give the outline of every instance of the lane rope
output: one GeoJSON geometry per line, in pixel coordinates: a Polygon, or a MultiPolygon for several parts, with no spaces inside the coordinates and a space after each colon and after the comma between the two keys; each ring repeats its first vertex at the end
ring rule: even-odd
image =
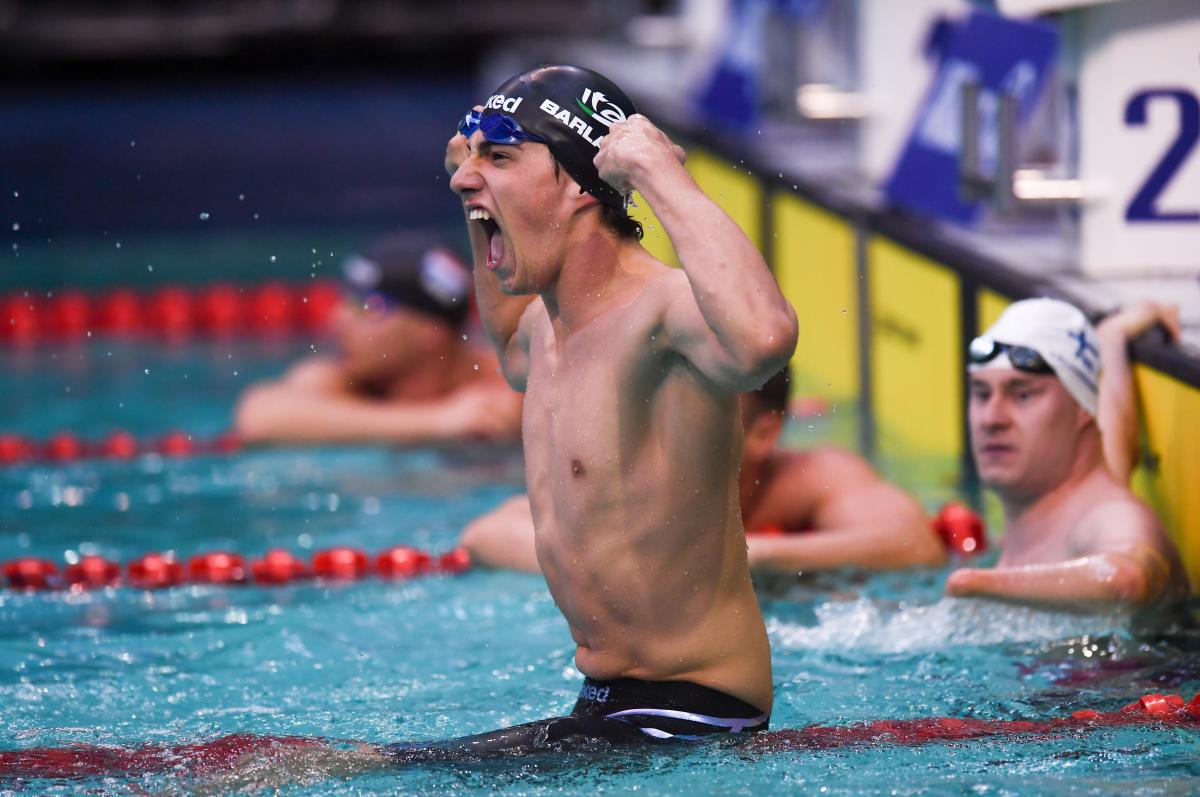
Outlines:
{"type": "Polygon", "coordinates": [[[390,580],[432,575],[458,575],[471,569],[471,557],[465,548],[457,548],[437,555],[409,546],[395,545],[372,557],[360,549],[348,546],[336,546],[316,551],[308,563],[282,548],[269,550],[260,558],[248,561],[240,554],[224,551],[203,552],[183,561],[168,553],[147,553],[122,565],[95,554],[71,559],[62,569],[52,560],[36,557],[24,557],[6,561],[0,567],[10,590],[29,592],[61,591],[65,590],[77,592],[118,587],[153,590],[193,584],[246,585],[281,585],[316,579],[324,581],[356,581],[371,577],[390,580]]]}
{"type": "Polygon", "coordinates": [[[96,295],[73,289],[38,294],[32,291],[16,292],[0,297],[0,342],[29,345],[45,342],[76,341],[96,336],[145,337],[177,341],[194,337],[279,336],[304,332],[314,333],[326,330],[341,299],[338,283],[329,280],[294,283],[274,281],[261,284],[241,286],[223,282],[201,287],[168,286],[145,291],[121,287],[96,295]]]}

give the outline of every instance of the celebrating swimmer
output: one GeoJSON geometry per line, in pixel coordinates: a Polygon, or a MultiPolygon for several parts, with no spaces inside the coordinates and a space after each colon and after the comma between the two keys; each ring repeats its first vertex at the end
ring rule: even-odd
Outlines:
{"type": "Polygon", "coordinates": [[[1027,603],[1096,610],[1121,605],[1147,609],[1171,603],[1186,595],[1187,585],[1177,553],[1154,513],[1127,488],[1137,427],[1126,351],[1127,340],[1161,318],[1153,308],[1121,313],[1102,326],[1100,337],[1079,309],[1058,300],[1032,299],[1014,303],[970,348],[968,415],[973,455],[982,482],[1000,496],[1005,520],[1003,551],[995,569],[958,569],[948,580],[947,593],[960,596],[983,596],[1027,603]]]}
{"type": "Polygon", "coordinates": [[[700,190],[682,165],[682,150],[643,116],[617,86],[596,72],[572,66],[546,66],[510,78],[479,109],[465,115],[447,160],[468,218],[480,312],[510,385],[525,393],[523,438],[538,561],[576,644],[576,665],[587,676],[572,714],[457,742],[474,753],[520,751],[584,740],[646,741],[766,729],[772,704],[769,643],[749,575],[739,503],[737,468],[741,443],[737,393],[756,388],[786,363],[796,344],[797,320],[759,252],[730,218],[700,190]],[[635,189],[649,203],[674,245],[684,267],[677,271],[656,260],[639,244],[640,226],[626,215],[627,200],[635,189]]]}

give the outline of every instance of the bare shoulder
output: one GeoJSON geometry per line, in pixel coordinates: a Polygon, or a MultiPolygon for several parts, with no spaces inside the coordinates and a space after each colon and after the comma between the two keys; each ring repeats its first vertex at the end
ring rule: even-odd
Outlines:
{"type": "Polygon", "coordinates": [[[820,446],[803,452],[805,467],[821,473],[828,478],[850,485],[865,485],[879,482],[880,478],[870,463],[858,453],[836,446],[820,446]]]}
{"type": "Polygon", "coordinates": [[[309,357],[292,366],[281,380],[291,386],[325,391],[340,389],[344,386],[345,377],[341,367],[334,359],[322,357],[309,357]]]}
{"type": "Polygon", "coordinates": [[[1151,508],[1127,489],[1120,487],[1111,491],[1082,512],[1071,530],[1070,542],[1074,550],[1081,554],[1100,553],[1117,547],[1147,545],[1160,550],[1168,549],[1169,544],[1160,520],[1151,508]]]}

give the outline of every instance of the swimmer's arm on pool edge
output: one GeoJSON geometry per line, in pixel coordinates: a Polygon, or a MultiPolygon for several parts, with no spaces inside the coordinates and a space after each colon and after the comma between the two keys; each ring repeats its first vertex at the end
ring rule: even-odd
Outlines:
{"type": "Polygon", "coordinates": [[[638,190],[660,221],[680,258],[691,291],[678,293],[670,302],[665,322],[669,344],[714,383],[732,390],[754,390],[783,366],[795,348],[797,329],[795,312],[782,294],[760,252],[736,224],[715,202],[705,195],[682,165],[683,151],[644,117],[636,114],[626,122],[613,124],[601,143],[595,162],[601,178],[623,192],[638,190]]]}
{"type": "Polygon", "coordinates": [[[501,379],[488,379],[462,388],[443,398],[421,401],[391,401],[357,396],[346,391],[339,374],[338,380],[320,382],[311,378],[291,379],[293,373],[310,367],[302,362],[282,380],[253,386],[242,395],[235,410],[235,430],[244,441],[251,444],[288,443],[378,443],[411,444],[434,443],[465,439],[515,439],[520,434],[520,399],[501,379]]]}
{"type": "Polygon", "coordinates": [[[765,536],[751,535],[747,538],[750,569],[762,572],[791,572],[851,567],[870,569],[893,569],[924,566],[935,567],[945,564],[946,550],[918,502],[902,490],[882,479],[861,457],[829,446],[807,451],[802,458],[777,452],[774,458],[778,464],[770,491],[807,507],[803,533],[765,536]],[[820,479],[812,479],[812,473],[820,473],[820,479]]]}
{"type": "Polygon", "coordinates": [[[1088,540],[1088,546],[1079,556],[1063,561],[984,569],[964,568],[951,573],[946,585],[947,595],[966,597],[990,597],[1008,601],[1088,610],[1112,606],[1144,607],[1160,598],[1171,583],[1171,569],[1167,558],[1151,541],[1162,537],[1156,519],[1148,508],[1135,501],[1101,503],[1083,518],[1077,536],[1088,540]]]}

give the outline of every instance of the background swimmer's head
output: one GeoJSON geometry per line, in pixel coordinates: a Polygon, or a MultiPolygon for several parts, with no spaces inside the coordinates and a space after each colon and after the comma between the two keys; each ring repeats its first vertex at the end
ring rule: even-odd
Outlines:
{"type": "Polygon", "coordinates": [[[991,368],[1028,370],[1037,366],[1036,360],[1028,359],[1026,348],[1035,352],[1073,398],[1090,414],[1095,416],[1097,411],[1100,368],[1099,345],[1095,329],[1082,312],[1071,304],[1048,298],[1035,298],[1017,302],[1008,307],[996,322],[970,346],[970,370],[972,374],[991,368]]]}
{"type": "Polygon", "coordinates": [[[454,342],[468,315],[471,278],[470,270],[451,250],[423,237],[396,235],[378,239],[347,260],[343,266],[345,301],[336,319],[335,329],[346,371],[351,377],[368,381],[392,378],[409,370],[440,348],[454,342]]]}
{"type": "Polygon", "coordinates": [[[790,370],[786,366],[757,390],[740,395],[744,436],[743,459],[747,461],[764,460],[770,455],[777,443],[786,421],[790,386],[790,370]]]}
{"type": "Polygon", "coordinates": [[[600,143],[612,123],[624,121],[636,112],[634,104],[617,85],[599,73],[582,67],[566,65],[548,65],[526,71],[507,80],[484,102],[483,116],[507,115],[516,120],[524,131],[536,135],[550,150],[556,171],[561,168],[586,192],[600,201],[602,222],[622,237],[640,239],[643,233],[640,223],[629,217],[626,211],[626,197],[601,179],[593,162],[600,143]]]}
{"type": "Polygon", "coordinates": [[[972,451],[980,478],[985,484],[1010,498],[1035,498],[1058,485],[1069,476],[1080,460],[1099,456],[1099,438],[1094,419],[1098,397],[1099,353],[1094,329],[1080,311],[1067,303],[1046,299],[1031,299],[1013,304],[987,332],[972,343],[970,354],[968,414],[972,451]]]}

